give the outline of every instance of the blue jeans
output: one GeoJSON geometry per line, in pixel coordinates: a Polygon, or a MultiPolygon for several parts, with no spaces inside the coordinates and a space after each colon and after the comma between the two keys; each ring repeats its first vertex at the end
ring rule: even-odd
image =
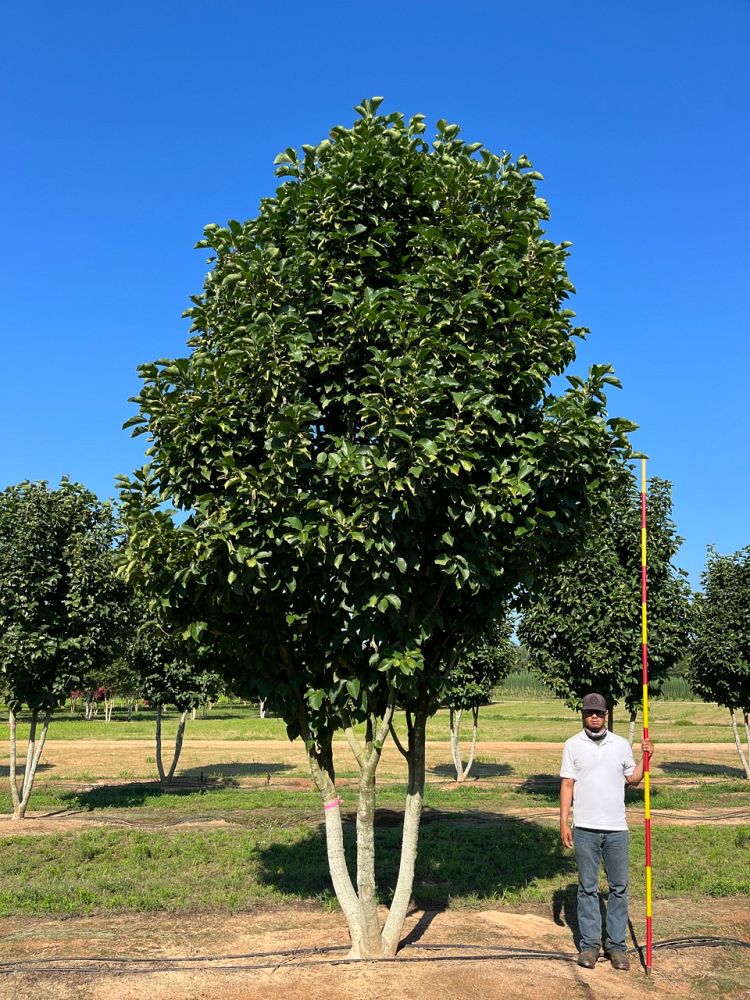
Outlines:
{"type": "Polygon", "coordinates": [[[600,864],[603,859],[610,893],[606,913],[606,941],[605,949],[609,952],[626,950],[626,937],[628,917],[629,831],[603,831],[574,827],[574,843],[579,882],[577,898],[580,938],[580,950],[591,950],[598,954],[601,943],[601,915],[598,890],[600,864]]]}

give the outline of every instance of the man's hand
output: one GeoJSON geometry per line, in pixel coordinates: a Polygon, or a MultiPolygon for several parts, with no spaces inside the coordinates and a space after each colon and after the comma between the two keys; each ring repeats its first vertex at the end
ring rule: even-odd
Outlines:
{"type": "Polygon", "coordinates": [[[653,754],[654,750],[654,743],[649,739],[644,739],[641,744],[641,749],[644,755],[640,762],[636,766],[632,773],[625,779],[627,784],[633,787],[639,784],[643,778],[644,770],[645,754],[648,753],[650,758],[653,754]]]}
{"type": "Polygon", "coordinates": [[[562,843],[565,848],[573,848],[574,844],[573,831],[567,823],[560,823],[560,832],[562,843]]]}

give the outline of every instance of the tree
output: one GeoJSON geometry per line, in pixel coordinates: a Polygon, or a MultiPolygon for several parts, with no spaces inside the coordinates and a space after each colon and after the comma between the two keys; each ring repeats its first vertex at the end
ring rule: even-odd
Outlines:
{"type": "Polygon", "coordinates": [[[116,648],[123,619],[124,587],[114,575],[113,552],[117,528],[111,504],[102,502],[83,486],[63,479],[58,489],[50,489],[45,482],[24,482],[0,492],[0,676],[9,708],[10,730],[10,783],[15,819],[24,818],[54,708],[65,701],[69,691],[79,686],[83,675],[103,664],[116,648]],[[17,716],[24,703],[32,711],[25,769],[20,787],[17,782],[17,716]],[[36,740],[41,716],[41,735],[36,740]]]}
{"type": "Polygon", "coordinates": [[[490,704],[493,690],[515,665],[517,647],[511,642],[512,626],[507,616],[503,616],[491,624],[490,628],[462,654],[448,676],[445,702],[449,708],[449,721],[452,757],[456,771],[456,780],[462,782],[469,776],[475,755],[478,730],[478,717],[480,706],[490,704]],[[467,763],[463,766],[460,747],[460,731],[462,712],[472,711],[472,740],[467,763]]]}
{"type": "Polygon", "coordinates": [[[207,226],[200,245],[214,255],[203,293],[193,298],[190,356],[141,366],[140,413],[128,423],[150,436],[150,463],[121,488],[129,529],[128,575],[159,559],[165,601],[180,614],[201,611],[184,633],[220,648],[230,689],[264,699],[285,720],[290,739],[302,736],[323,806],[330,874],[352,938],[353,956],[395,955],[411,892],[424,787],[425,721],[435,710],[456,657],[520,588],[527,588],[571,547],[599,496],[591,487],[628,453],[626,421],[606,418],[605,386],[617,383],[608,366],[598,366],[556,398],[549,384],[574,359],[576,330],[564,303],[572,289],[565,270],[566,247],[545,239],[541,227],[548,214],[529,163],[462,142],[458,126],[441,121],[432,146],[425,141],[423,116],[378,115],[379,98],[363,102],[353,128],[336,127],[320,145],[287,150],[276,159],[283,184],[250,221],[207,226]],[[399,872],[388,916],[381,929],[377,911],[373,828],[377,766],[397,703],[406,711],[408,781],[399,872]],[[356,889],[346,865],[333,757],[334,734],[343,733],[359,768],[356,889]],[[180,525],[162,506],[167,502],[186,518],[180,525]]]}
{"type": "Polygon", "coordinates": [[[691,650],[690,680],[694,690],[705,700],[714,701],[729,710],[736,746],[746,777],[750,778],[750,546],[724,557],[709,547],[705,569],[702,575],[703,592],[695,596],[695,635],[691,650]],[[738,711],[742,713],[748,753],[743,752],[736,716],[738,711]]]}
{"type": "Polygon", "coordinates": [[[149,615],[147,602],[141,596],[133,601],[135,612],[132,633],[125,652],[125,663],[131,675],[136,677],[137,691],[156,709],[156,749],[155,758],[160,782],[167,784],[172,782],[181,753],[188,712],[216,698],[221,688],[221,676],[201,660],[196,646],[185,640],[164,615],[154,618],[149,615]],[[171,763],[165,771],[163,759],[162,719],[166,705],[174,705],[180,713],[171,763]]]}
{"type": "MultiPolygon", "coordinates": [[[[581,551],[542,582],[533,601],[523,612],[518,631],[520,639],[529,650],[533,667],[569,706],[578,710],[584,694],[593,690],[603,694],[610,708],[610,728],[616,705],[623,699],[633,722],[642,699],[641,544],[640,491],[631,474],[626,472],[613,487],[609,516],[592,523],[581,551]]],[[[690,593],[685,573],[671,563],[681,543],[672,518],[671,483],[654,477],[648,489],[648,600],[650,689],[655,693],[688,648],[690,624],[690,593]]]]}

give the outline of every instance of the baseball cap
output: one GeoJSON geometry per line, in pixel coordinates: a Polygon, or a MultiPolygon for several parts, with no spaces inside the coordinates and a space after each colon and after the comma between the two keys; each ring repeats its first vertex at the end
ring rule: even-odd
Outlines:
{"type": "Polygon", "coordinates": [[[590,710],[607,711],[607,704],[605,699],[602,695],[595,693],[590,693],[584,696],[582,704],[582,710],[586,711],[590,710]]]}

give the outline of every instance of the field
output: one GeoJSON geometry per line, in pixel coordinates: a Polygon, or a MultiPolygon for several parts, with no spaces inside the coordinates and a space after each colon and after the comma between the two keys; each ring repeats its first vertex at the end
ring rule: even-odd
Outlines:
{"type": "MultiPolygon", "coordinates": [[[[445,712],[430,721],[426,801],[412,913],[399,959],[384,966],[331,964],[345,955],[346,930],[329,887],[318,797],[312,790],[302,746],[288,743],[279,719],[260,719],[251,707],[225,703],[189,722],[176,785],[166,791],[154,781],[153,715],[142,711],[129,723],[118,713],[110,724],[60,713],[53,722],[31,802],[31,818],[20,824],[0,818],[0,996],[77,997],[208,997],[218,990],[227,997],[346,997],[393,988],[398,997],[438,991],[454,997],[575,996],[646,997],[667,990],[677,996],[749,996],[750,948],[668,945],[676,938],[713,936],[750,941],[750,786],[739,768],[726,713],[698,702],[659,701],[652,708],[655,931],[654,973],[648,979],[635,961],[629,974],[615,973],[606,962],[590,973],[575,967],[575,866],[558,842],[556,805],[561,744],[578,726],[577,718],[553,699],[502,701],[482,710],[475,777],[460,787],[453,781],[445,712]]],[[[402,758],[388,742],[379,771],[378,858],[380,900],[387,905],[395,878],[405,777],[402,758]]],[[[644,944],[642,797],[641,789],[628,794],[632,857],[631,912],[635,943],[644,944]]],[[[353,833],[356,804],[355,769],[343,744],[337,763],[348,833],[353,833]]],[[[8,813],[7,724],[0,727],[0,812],[8,813]]],[[[177,723],[173,714],[166,724],[168,735],[177,723]]],[[[615,724],[625,734],[626,719],[615,724]]]]}

